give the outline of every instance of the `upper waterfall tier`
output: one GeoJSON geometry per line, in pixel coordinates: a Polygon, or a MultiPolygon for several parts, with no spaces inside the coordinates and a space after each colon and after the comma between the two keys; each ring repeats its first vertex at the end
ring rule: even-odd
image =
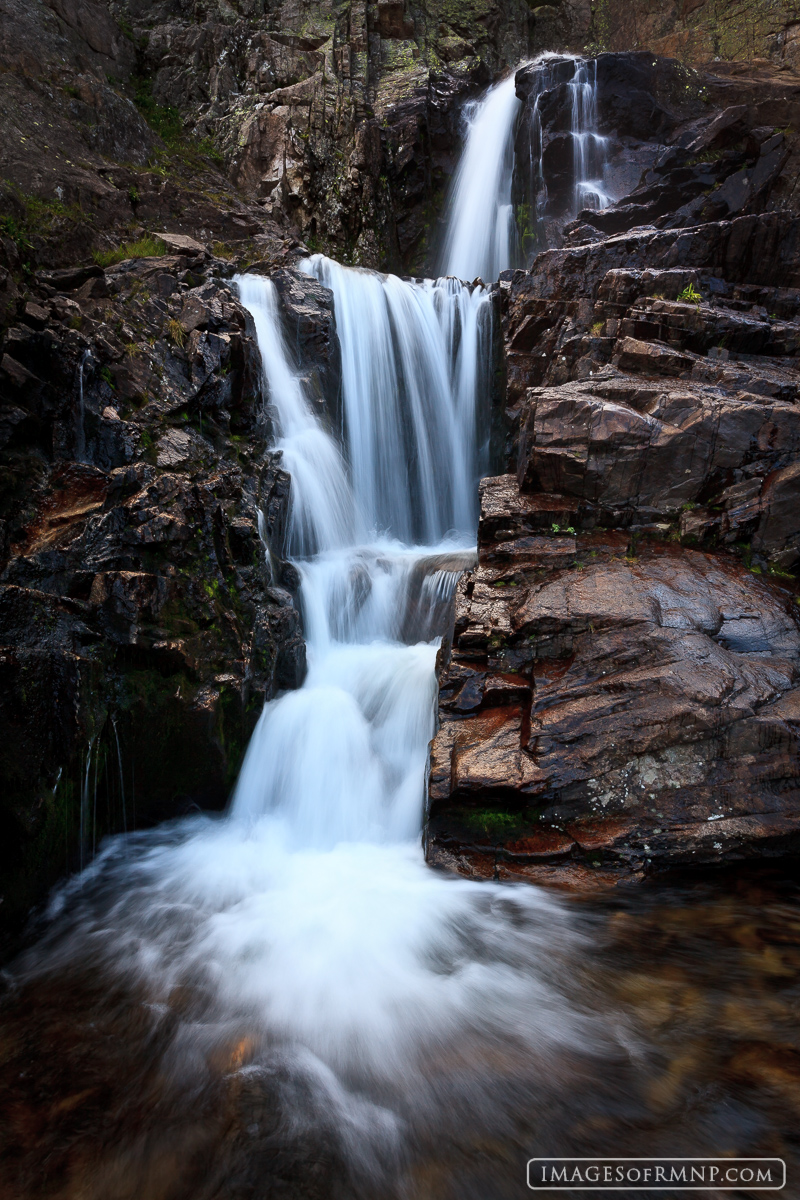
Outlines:
{"type": "Polygon", "coordinates": [[[603,183],[605,140],[597,131],[597,60],[548,54],[519,67],[517,72],[490,88],[480,101],[470,101],[465,110],[467,129],[464,149],[451,187],[441,267],[443,273],[465,279],[495,280],[504,269],[524,266],[560,232],[560,225],[576,216],[582,208],[601,208],[608,202],[603,183]],[[547,133],[543,126],[543,106],[551,118],[547,133]]]}
{"type": "Polygon", "coordinates": [[[501,271],[515,263],[518,251],[515,219],[512,204],[512,180],[514,169],[514,131],[522,107],[515,91],[515,77],[512,75],[490,89],[480,101],[472,102],[466,108],[467,132],[465,146],[452,186],[448,209],[448,225],[442,261],[442,273],[469,280],[479,277],[487,281],[496,279],[501,271]]]}

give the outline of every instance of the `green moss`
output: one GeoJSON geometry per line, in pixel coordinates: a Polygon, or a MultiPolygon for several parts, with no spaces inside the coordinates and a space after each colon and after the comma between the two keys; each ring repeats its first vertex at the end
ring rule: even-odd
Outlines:
{"type": "Polygon", "coordinates": [[[164,242],[150,235],[145,235],[135,241],[125,243],[113,250],[107,251],[95,251],[92,256],[97,264],[105,268],[127,259],[163,256],[168,251],[164,242]]]}
{"type": "Polygon", "coordinates": [[[179,110],[171,106],[164,106],[157,103],[152,95],[152,80],[143,74],[133,77],[134,100],[137,107],[148,124],[167,146],[173,145],[182,137],[183,131],[182,120],[179,110]]]}
{"type": "Polygon", "coordinates": [[[589,41],[585,47],[587,54],[596,55],[608,49],[611,38],[611,15],[610,0],[593,0],[589,33],[589,41]]]}
{"type": "Polygon", "coordinates": [[[464,815],[464,824],[471,830],[491,838],[505,837],[510,835],[524,826],[526,822],[521,813],[492,809],[484,809],[469,812],[464,815]]]}
{"type": "Polygon", "coordinates": [[[0,202],[6,211],[0,213],[0,232],[12,240],[23,258],[33,250],[35,239],[48,237],[57,228],[67,223],[78,223],[86,220],[86,215],[78,205],[65,205],[57,200],[48,200],[23,192],[8,180],[1,180],[0,185],[0,202]]]}

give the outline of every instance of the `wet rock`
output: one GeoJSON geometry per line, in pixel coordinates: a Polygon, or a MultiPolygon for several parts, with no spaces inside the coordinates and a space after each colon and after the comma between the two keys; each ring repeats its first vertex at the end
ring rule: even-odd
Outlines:
{"type": "MultiPolygon", "coordinates": [[[[663,91],[665,148],[621,206],[580,214],[563,247],[539,253],[530,270],[511,273],[500,283],[507,368],[507,474],[482,482],[478,566],[459,581],[451,644],[442,651],[438,730],[431,753],[428,859],[473,878],[524,879],[571,887],[635,880],[666,867],[729,862],[796,853],[800,842],[799,772],[800,634],[795,598],[800,551],[797,225],[793,210],[761,201],[777,186],[772,155],[785,153],[748,103],[674,123],[675,105],[663,91]],[[752,184],[765,145],[762,199],[757,202],[752,184]],[[714,199],[726,219],[710,220],[703,206],[714,199]]],[[[552,105],[553,146],[565,117],[552,105]]]]}
{"type": "MultiPolygon", "coordinates": [[[[263,700],[303,681],[306,656],[299,615],[290,591],[272,586],[275,575],[297,583],[283,563],[290,481],[268,449],[260,357],[248,315],[229,286],[217,280],[181,291],[185,255],[123,262],[107,273],[107,295],[82,295],[79,306],[49,282],[47,303],[4,334],[3,370],[13,402],[0,411],[0,501],[3,537],[0,588],[0,665],[6,684],[0,722],[7,751],[0,818],[9,864],[4,876],[3,928],[10,928],[63,870],[85,863],[104,834],[154,823],[196,807],[223,807],[263,700]],[[74,310],[81,314],[81,331],[59,319],[74,310]],[[187,336],[181,317],[203,315],[187,336]],[[91,842],[86,844],[86,810],[94,813],[91,842]],[[161,277],[171,287],[150,288],[161,277]]],[[[100,281],[101,275],[66,278],[69,287],[100,281]]]]}
{"type": "Polygon", "coordinates": [[[498,561],[483,538],[480,566],[459,585],[451,657],[440,682],[440,728],[432,748],[430,855],[455,854],[468,868],[473,854],[492,853],[496,863],[581,862],[619,878],[669,863],[711,862],[769,853],[795,844],[798,826],[797,707],[800,694],[800,633],[786,594],[729,561],[651,541],[633,557],[614,533],[550,535],[498,561]],[[490,678],[502,678],[512,703],[497,707],[497,690],[484,686],[490,678]]]}
{"type": "Polygon", "coordinates": [[[339,343],[336,334],[332,292],[310,276],[300,271],[283,270],[275,273],[272,277],[282,301],[287,343],[302,377],[306,393],[327,417],[334,431],[341,428],[341,368],[339,343]]]}
{"type": "Polygon", "coordinates": [[[744,484],[757,497],[766,476],[800,460],[800,408],[792,404],[770,404],[765,398],[741,394],[734,398],[713,389],[685,385],[668,389],[655,380],[648,385],[621,377],[610,377],[599,383],[577,383],[529,390],[521,411],[518,481],[535,502],[539,492],[559,493],[587,502],[582,517],[618,525],[638,521],[673,519],[683,507],[693,505],[703,496],[717,496],[730,478],[749,476],[744,484]]]}

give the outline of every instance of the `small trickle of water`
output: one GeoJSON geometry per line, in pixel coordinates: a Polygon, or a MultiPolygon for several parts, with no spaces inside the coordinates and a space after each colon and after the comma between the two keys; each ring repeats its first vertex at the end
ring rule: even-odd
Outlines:
{"type": "Polygon", "coordinates": [[[80,792],[79,823],[79,853],[80,869],[82,870],[88,857],[89,837],[90,783],[91,768],[96,738],[91,738],[87,748],[85,766],[80,792]]]}
{"type": "Polygon", "coordinates": [[[86,462],[85,414],[84,385],[84,376],[86,367],[92,360],[91,350],[87,348],[82,355],[79,367],[79,408],[76,429],[76,461],[81,462],[86,462]]]}
{"type": "Polygon", "coordinates": [[[571,131],[573,139],[574,163],[574,202],[572,216],[576,216],[583,209],[601,209],[609,203],[609,198],[604,189],[602,177],[607,139],[598,134],[597,87],[597,60],[576,59],[574,74],[569,86],[571,97],[571,131]]]}
{"type": "MultiPolygon", "coordinates": [[[[610,202],[602,184],[607,140],[598,133],[597,86],[597,60],[549,55],[544,55],[527,69],[533,71],[533,80],[520,121],[520,128],[516,143],[515,179],[513,191],[520,221],[520,238],[527,263],[552,240],[553,229],[548,230],[549,222],[556,221],[556,234],[565,220],[574,219],[583,208],[600,209],[610,202]],[[545,158],[548,141],[543,127],[542,110],[559,87],[563,89],[568,110],[568,134],[572,143],[572,176],[566,184],[562,178],[549,178],[545,158]]],[[[566,122],[562,120],[556,124],[562,128],[566,122]]]]}

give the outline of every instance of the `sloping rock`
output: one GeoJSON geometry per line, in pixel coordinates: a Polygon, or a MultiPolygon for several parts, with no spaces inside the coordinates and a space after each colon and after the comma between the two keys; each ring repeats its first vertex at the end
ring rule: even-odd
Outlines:
{"type": "Polygon", "coordinates": [[[772,156],[771,129],[753,130],[751,109],[698,119],[675,131],[673,146],[656,165],[637,199],[664,212],[677,228],[638,228],[617,237],[592,234],[585,212],[564,248],[540,253],[529,272],[517,271],[499,283],[508,369],[506,465],[517,472],[482,481],[478,568],[463,576],[457,591],[452,642],[442,653],[438,731],[431,752],[428,857],[442,866],[477,878],[523,879],[583,888],[636,879],[661,869],[792,854],[800,849],[800,641],[796,569],[800,559],[800,433],[796,217],[786,208],[701,224],[691,206],[672,211],[682,185],[700,177],[692,164],[680,183],[691,144],[720,157],[732,188],[736,154],[772,156]]]}
{"type": "Polygon", "coordinates": [[[521,410],[518,479],[525,492],[560,493],[586,502],[585,509],[604,523],[626,524],[674,517],[682,507],[696,504],[700,498],[723,493],[729,479],[746,476],[750,496],[758,496],[763,481],[771,474],[800,461],[800,407],[745,393],[732,397],[719,390],[688,385],[659,386],[657,380],[639,383],[612,376],[595,383],[573,383],[554,388],[529,389],[521,410]]]}

